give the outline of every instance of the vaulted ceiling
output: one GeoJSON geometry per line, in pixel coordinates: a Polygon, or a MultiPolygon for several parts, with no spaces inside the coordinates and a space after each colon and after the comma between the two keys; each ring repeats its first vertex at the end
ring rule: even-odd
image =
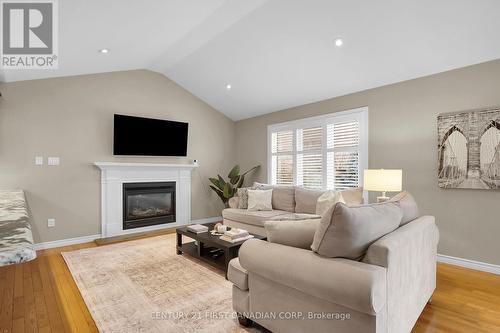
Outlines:
{"type": "Polygon", "coordinates": [[[496,0],[205,0],[153,0],[137,1],[115,0],[73,0],[59,2],[59,70],[7,70],[0,72],[0,79],[7,82],[42,78],[146,68],[162,73],[232,119],[239,120],[290,107],[500,58],[500,1],[496,0]],[[342,38],[344,43],[340,48],[334,45],[335,38],[342,38]],[[108,54],[98,53],[103,48],[111,50],[108,54]]]}

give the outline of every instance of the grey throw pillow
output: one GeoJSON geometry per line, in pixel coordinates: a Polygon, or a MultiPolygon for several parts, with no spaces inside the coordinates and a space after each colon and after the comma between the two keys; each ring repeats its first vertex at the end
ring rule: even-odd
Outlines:
{"type": "Polygon", "coordinates": [[[362,187],[358,187],[356,188],[351,188],[341,191],[343,198],[346,204],[350,206],[361,205],[364,203],[363,193],[363,189],[362,187]]]}
{"type": "Polygon", "coordinates": [[[401,221],[400,226],[405,224],[419,217],[419,212],[417,204],[412,195],[408,192],[404,191],[396,195],[388,201],[393,202],[399,206],[402,211],[403,216],[401,221]]]}
{"type": "Polygon", "coordinates": [[[237,189],[238,203],[238,209],[247,209],[248,207],[248,188],[239,188],[237,189]]]}
{"type": "Polygon", "coordinates": [[[339,257],[358,260],[365,254],[369,246],[381,237],[389,233],[398,228],[402,218],[402,212],[398,205],[392,202],[386,202],[384,203],[361,206],[350,207],[342,203],[338,203],[334,206],[330,208],[322,218],[319,226],[315,233],[313,243],[310,249],[319,254],[328,257],[339,257]]]}

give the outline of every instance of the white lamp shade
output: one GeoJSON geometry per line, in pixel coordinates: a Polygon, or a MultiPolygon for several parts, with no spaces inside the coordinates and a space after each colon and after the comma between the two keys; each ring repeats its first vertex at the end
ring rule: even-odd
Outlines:
{"type": "Polygon", "coordinates": [[[402,170],[398,169],[365,169],[364,172],[364,189],[370,191],[391,192],[402,191],[402,170]]]}

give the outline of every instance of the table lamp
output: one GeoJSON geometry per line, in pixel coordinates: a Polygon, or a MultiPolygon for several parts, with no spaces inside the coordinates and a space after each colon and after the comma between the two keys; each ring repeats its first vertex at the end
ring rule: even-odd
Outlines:
{"type": "Polygon", "coordinates": [[[402,170],[398,169],[365,169],[364,172],[364,189],[370,191],[377,191],[382,192],[382,196],[377,197],[377,202],[383,202],[389,200],[390,198],[386,196],[386,192],[398,192],[402,190],[402,170]]]}

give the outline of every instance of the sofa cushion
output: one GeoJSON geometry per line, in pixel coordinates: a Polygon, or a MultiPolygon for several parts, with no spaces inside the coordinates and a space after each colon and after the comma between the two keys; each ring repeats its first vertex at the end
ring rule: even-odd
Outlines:
{"type": "MultiPolygon", "coordinates": [[[[303,292],[305,297],[312,296],[337,304],[356,311],[371,314],[376,314],[383,310],[386,303],[386,289],[387,284],[385,268],[345,259],[337,258],[328,258],[317,255],[311,251],[282,245],[255,239],[251,239],[243,243],[239,251],[239,259],[241,266],[247,270],[252,277],[258,276],[299,291],[303,292]]],[[[354,327],[350,332],[365,332],[354,327]]],[[[251,277],[249,283],[253,284],[251,277]]],[[[313,328],[310,332],[315,332],[313,328]]]]}
{"type": "Polygon", "coordinates": [[[266,221],[265,224],[266,235],[269,242],[305,249],[310,249],[311,245],[313,241],[315,232],[320,222],[319,218],[315,219],[300,220],[286,221],[266,221]]]}
{"type": "Polygon", "coordinates": [[[267,190],[247,190],[248,194],[248,210],[259,211],[268,211],[272,210],[272,195],[273,189],[267,190]]]}
{"type": "Polygon", "coordinates": [[[338,203],[329,210],[322,218],[319,226],[315,234],[313,243],[311,249],[321,255],[328,257],[339,257],[357,260],[363,256],[370,245],[378,239],[398,228],[402,217],[402,212],[398,205],[392,202],[383,203],[360,206],[350,207],[342,203],[338,203]]]}
{"type": "Polygon", "coordinates": [[[289,212],[279,210],[263,211],[252,211],[241,209],[228,208],[223,210],[222,214],[224,219],[232,220],[233,221],[248,224],[264,227],[264,222],[276,216],[282,215],[289,214],[289,212]]]}
{"type": "Polygon", "coordinates": [[[295,212],[295,186],[275,185],[271,185],[260,183],[254,182],[253,188],[258,189],[266,190],[267,189],[273,189],[272,200],[272,205],[273,209],[289,211],[290,212],[295,212]]]}
{"type": "Polygon", "coordinates": [[[235,285],[241,290],[246,291],[244,290],[248,290],[248,274],[247,270],[242,267],[239,262],[239,258],[233,258],[229,263],[227,275],[229,281],[230,281],[235,285]]]}
{"type": "Polygon", "coordinates": [[[403,216],[401,221],[400,226],[408,223],[419,217],[419,212],[417,204],[412,195],[408,192],[404,191],[391,198],[389,201],[395,203],[399,206],[402,211],[403,216]]]}
{"type": "Polygon", "coordinates": [[[316,219],[320,219],[321,217],[322,216],[316,214],[298,213],[286,213],[288,214],[280,215],[276,216],[268,220],[275,221],[288,221],[301,220],[316,219]]]}
{"type": "Polygon", "coordinates": [[[326,191],[309,189],[298,187],[295,190],[295,202],[296,200],[295,208],[295,212],[299,213],[303,213],[316,214],[316,206],[318,198],[326,191]]]}
{"type": "MultiPolygon", "coordinates": [[[[316,213],[317,202],[320,196],[321,196],[326,192],[321,190],[308,189],[300,187],[295,188],[295,212],[302,213],[308,213],[312,214],[316,213]]],[[[364,203],[363,194],[363,188],[359,187],[357,188],[347,189],[340,192],[345,203],[350,206],[360,205],[364,203]]]]}

